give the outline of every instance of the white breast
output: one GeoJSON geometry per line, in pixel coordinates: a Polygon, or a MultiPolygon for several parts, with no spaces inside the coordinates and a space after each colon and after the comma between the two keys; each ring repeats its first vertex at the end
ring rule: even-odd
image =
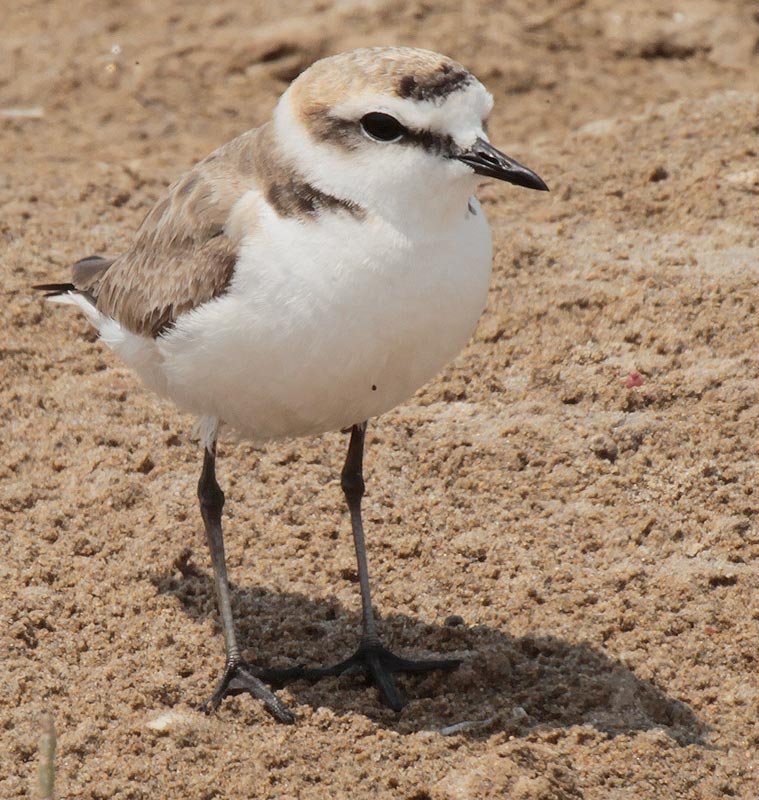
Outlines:
{"type": "Polygon", "coordinates": [[[467,212],[437,235],[415,238],[376,218],[359,219],[332,213],[313,223],[279,218],[269,208],[255,234],[245,241],[229,292],[180,318],[174,329],[157,341],[165,383],[159,388],[185,410],[218,418],[248,437],[259,440],[317,433],[345,427],[384,412],[410,396],[457,354],[470,336],[485,303],[491,264],[490,232],[478,203],[471,201],[475,213],[467,212]]]}

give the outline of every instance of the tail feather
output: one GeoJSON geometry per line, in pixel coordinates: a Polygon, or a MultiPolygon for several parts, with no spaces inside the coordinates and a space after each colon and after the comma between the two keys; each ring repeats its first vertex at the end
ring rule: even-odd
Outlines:
{"type": "Polygon", "coordinates": [[[78,292],[82,294],[89,300],[94,300],[96,285],[102,276],[112,264],[115,259],[98,256],[89,256],[76,262],[72,268],[72,274],[73,282],[65,283],[51,283],[35,285],[32,289],[46,292],[45,298],[53,298],[73,292],[78,292]]]}
{"type": "Polygon", "coordinates": [[[76,286],[72,283],[50,283],[48,284],[41,284],[32,286],[32,289],[46,292],[45,297],[53,297],[73,291],[77,291],[76,286]]]}
{"type": "Polygon", "coordinates": [[[72,277],[73,281],[79,289],[92,289],[98,282],[103,275],[113,263],[115,259],[93,255],[82,259],[76,262],[72,268],[72,277]]]}
{"type": "Polygon", "coordinates": [[[58,292],[50,292],[45,297],[47,302],[57,303],[76,306],[84,313],[90,323],[101,332],[103,324],[107,322],[109,318],[105,317],[97,308],[94,298],[87,292],[83,292],[76,289],[72,291],[58,292]]]}

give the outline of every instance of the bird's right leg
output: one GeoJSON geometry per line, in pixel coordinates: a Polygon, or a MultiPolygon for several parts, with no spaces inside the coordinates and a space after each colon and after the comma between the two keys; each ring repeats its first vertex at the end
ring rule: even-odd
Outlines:
{"type": "Polygon", "coordinates": [[[361,511],[361,503],[365,489],[363,474],[363,457],[366,427],[366,422],[352,425],[350,442],[346,459],[341,475],[341,483],[349,509],[356,553],[362,604],[362,635],[357,652],[333,666],[312,668],[303,671],[302,676],[308,679],[318,679],[326,676],[337,675],[357,669],[364,672],[378,688],[383,702],[393,710],[399,711],[405,706],[393,679],[393,672],[420,673],[438,670],[449,671],[459,667],[459,659],[433,659],[413,660],[400,657],[384,647],[379,638],[371,599],[365,539],[361,511]]]}
{"type": "Polygon", "coordinates": [[[200,708],[208,713],[217,709],[225,697],[247,692],[261,700],[269,713],[279,721],[290,724],[297,718],[287,707],[261,680],[276,682],[297,677],[294,673],[300,671],[263,669],[244,661],[237,642],[231,604],[231,597],[225,557],[221,518],[225,495],[217,483],[215,474],[216,438],[204,450],[204,462],[198,486],[198,495],[213,567],[218,607],[224,634],[226,650],[226,660],[224,672],[212,695],[200,708]]]}

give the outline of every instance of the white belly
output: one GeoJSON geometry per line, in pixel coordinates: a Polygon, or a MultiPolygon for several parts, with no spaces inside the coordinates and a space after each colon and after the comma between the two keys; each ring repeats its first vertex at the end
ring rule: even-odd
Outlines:
{"type": "Polygon", "coordinates": [[[380,221],[359,221],[335,215],[317,224],[280,220],[262,229],[244,245],[229,292],[181,318],[173,330],[157,342],[164,382],[160,388],[182,408],[200,415],[214,416],[248,437],[259,440],[312,434],[346,427],[386,411],[410,396],[456,355],[469,338],[486,301],[491,259],[490,231],[478,205],[475,214],[468,214],[439,237],[413,240],[380,221]]]}

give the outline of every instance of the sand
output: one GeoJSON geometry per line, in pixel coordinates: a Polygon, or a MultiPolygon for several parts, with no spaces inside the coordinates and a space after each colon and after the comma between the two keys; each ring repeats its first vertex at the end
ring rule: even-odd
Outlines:
{"type": "MultiPolygon", "coordinates": [[[[3,8],[0,38],[0,232],[3,293],[0,356],[0,571],[0,797],[35,797],[39,739],[49,712],[57,729],[56,788],[60,798],[402,798],[406,800],[631,800],[759,797],[758,414],[759,18],[750,0],[440,2],[111,2],[15,1],[3,8]],[[201,457],[190,419],[153,396],[101,346],[74,310],[46,305],[29,289],[33,283],[62,280],[78,256],[119,252],[165,186],[215,146],[266,119],[286,84],[315,58],[363,44],[415,44],[448,53],[474,70],[495,94],[491,139],[550,183],[550,196],[491,183],[481,191],[497,245],[489,304],[474,338],[457,360],[405,405],[371,423],[366,460],[366,521],[375,600],[386,642],[404,654],[456,654],[465,661],[455,674],[399,679],[409,703],[399,715],[379,705],[376,690],[351,677],[291,685],[280,694],[300,716],[297,726],[279,726],[248,695],[230,699],[210,718],[195,710],[220,676],[223,647],[195,491],[201,457]]],[[[227,493],[226,534],[238,627],[248,658],[275,665],[334,662],[355,647],[360,610],[350,530],[338,482],[347,437],[337,434],[264,447],[225,439],[220,448],[219,477],[227,493]]]]}

